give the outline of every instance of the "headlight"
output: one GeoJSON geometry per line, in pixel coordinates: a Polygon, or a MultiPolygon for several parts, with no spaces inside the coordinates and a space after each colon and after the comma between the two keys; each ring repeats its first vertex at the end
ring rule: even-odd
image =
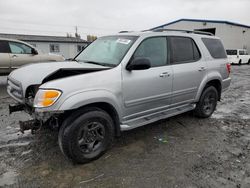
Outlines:
{"type": "Polygon", "coordinates": [[[60,97],[62,92],[58,90],[54,90],[50,89],[46,90],[44,89],[39,89],[36,95],[34,101],[34,105],[32,106],[37,107],[48,107],[54,104],[59,97],[60,97]]]}

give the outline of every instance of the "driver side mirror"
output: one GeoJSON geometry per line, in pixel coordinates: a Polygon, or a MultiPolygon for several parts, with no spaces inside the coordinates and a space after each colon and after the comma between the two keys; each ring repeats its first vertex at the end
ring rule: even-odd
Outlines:
{"type": "Polygon", "coordinates": [[[126,69],[130,71],[135,70],[145,70],[151,68],[151,63],[149,59],[147,58],[137,57],[139,58],[135,58],[127,65],[126,69]]]}
{"type": "Polygon", "coordinates": [[[37,55],[38,53],[36,49],[32,48],[31,52],[33,55],[37,55]]]}

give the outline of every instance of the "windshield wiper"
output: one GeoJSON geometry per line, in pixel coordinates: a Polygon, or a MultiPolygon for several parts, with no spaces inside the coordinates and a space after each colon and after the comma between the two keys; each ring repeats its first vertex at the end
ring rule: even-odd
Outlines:
{"type": "Polygon", "coordinates": [[[107,67],[114,67],[117,66],[113,64],[103,63],[92,61],[83,61],[81,62],[92,64],[99,65],[107,67]]]}

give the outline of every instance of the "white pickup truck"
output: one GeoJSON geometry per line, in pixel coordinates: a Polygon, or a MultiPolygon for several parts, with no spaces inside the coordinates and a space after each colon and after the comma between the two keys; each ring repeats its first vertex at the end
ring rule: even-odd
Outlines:
{"type": "Polygon", "coordinates": [[[250,54],[249,56],[247,50],[243,49],[229,49],[227,50],[226,50],[229,61],[232,64],[240,64],[238,65],[245,64],[250,64],[250,54]]]}

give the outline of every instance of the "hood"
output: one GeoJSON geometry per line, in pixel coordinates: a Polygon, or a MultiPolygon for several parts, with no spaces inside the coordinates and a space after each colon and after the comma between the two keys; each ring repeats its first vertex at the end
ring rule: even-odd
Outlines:
{"type": "Polygon", "coordinates": [[[41,84],[51,80],[67,77],[92,72],[108,69],[111,69],[108,67],[104,67],[104,66],[85,63],[78,63],[74,61],[66,61],[64,62],[57,62],[39,63],[27,65],[15,70],[10,73],[9,77],[10,77],[17,81],[21,83],[24,91],[25,91],[28,86],[41,84]]]}

